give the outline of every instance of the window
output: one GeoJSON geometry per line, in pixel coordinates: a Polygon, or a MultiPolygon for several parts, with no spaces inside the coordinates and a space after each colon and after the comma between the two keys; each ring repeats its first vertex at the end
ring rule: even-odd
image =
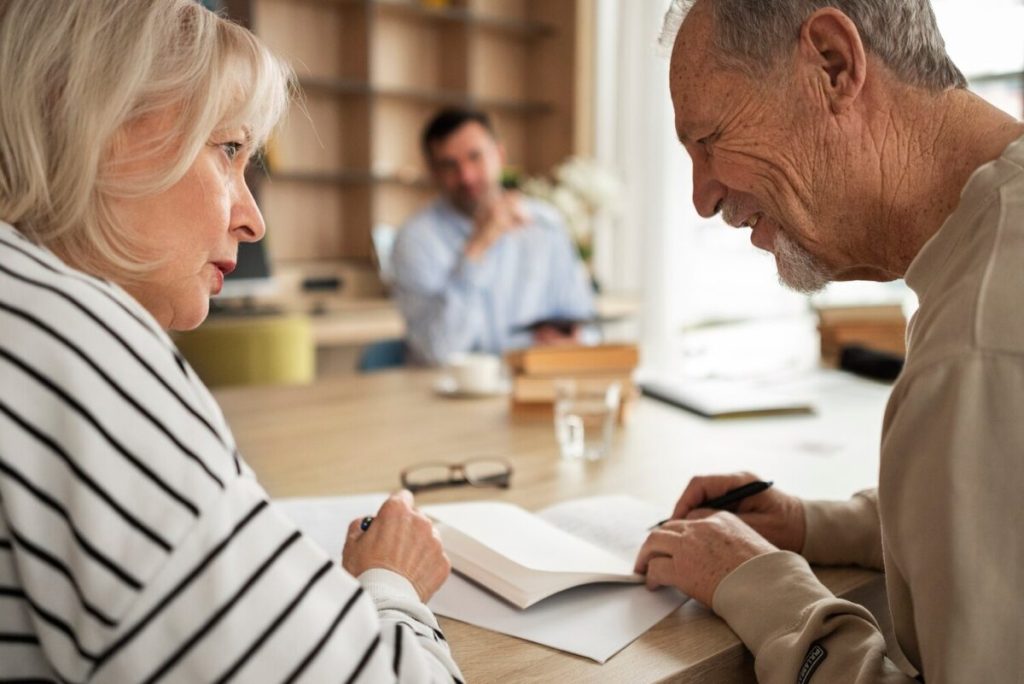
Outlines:
{"type": "Polygon", "coordinates": [[[1024,41],[1021,31],[1024,26],[1024,0],[973,0],[969,4],[959,0],[931,0],[940,29],[945,39],[948,53],[968,79],[971,90],[1015,117],[1024,119],[1024,41]]]}

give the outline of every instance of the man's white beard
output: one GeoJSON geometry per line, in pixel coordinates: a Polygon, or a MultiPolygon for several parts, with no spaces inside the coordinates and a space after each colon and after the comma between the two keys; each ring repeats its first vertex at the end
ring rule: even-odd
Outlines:
{"type": "Polygon", "coordinates": [[[822,290],[831,280],[830,274],[823,264],[805,249],[790,238],[786,233],[780,231],[776,233],[773,248],[773,253],[776,259],[778,269],[779,281],[785,286],[791,289],[804,294],[813,294],[822,290]]]}

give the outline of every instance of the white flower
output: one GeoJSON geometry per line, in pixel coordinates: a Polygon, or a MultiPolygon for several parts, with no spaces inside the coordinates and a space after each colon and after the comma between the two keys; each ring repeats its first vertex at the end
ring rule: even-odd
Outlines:
{"type": "Polygon", "coordinates": [[[521,185],[521,189],[525,194],[542,199],[552,204],[562,215],[575,243],[581,247],[589,247],[592,239],[592,219],[598,213],[617,210],[622,192],[621,184],[613,174],[590,159],[572,157],[556,167],[553,172],[554,182],[541,178],[528,178],[521,185]]]}
{"type": "Polygon", "coordinates": [[[577,242],[588,238],[590,230],[589,213],[586,206],[579,196],[566,187],[556,186],[547,200],[561,212],[571,232],[577,242]]]}
{"type": "Polygon", "coordinates": [[[524,194],[549,201],[552,194],[553,188],[552,184],[544,178],[529,178],[522,182],[520,189],[524,194]]]}
{"type": "Polygon", "coordinates": [[[618,180],[608,171],[591,160],[575,157],[565,162],[555,170],[555,176],[559,183],[575,192],[588,207],[592,214],[604,210],[613,208],[621,194],[621,189],[618,180]]]}

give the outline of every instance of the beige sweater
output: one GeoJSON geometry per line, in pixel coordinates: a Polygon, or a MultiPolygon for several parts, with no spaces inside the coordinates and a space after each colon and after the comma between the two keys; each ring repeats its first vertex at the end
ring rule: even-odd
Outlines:
{"type": "Polygon", "coordinates": [[[863,493],[846,502],[809,502],[806,507],[807,537],[803,557],[783,551],[752,559],[730,574],[719,586],[712,604],[754,653],[759,681],[818,684],[914,681],[888,659],[883,638],[867,610],[835,597],[815,579],[807,563],[861,565],[885,569],[889,603],[899,647],[930,684],[983,682],[996,684],[1024,682],[1024,137],[1010,145],[1000,158],[978,169],[964,188],[959,206],[912,262],[905,280],[918,295],[921,305],[910,326],[907,364],[893,390],[884,420],[879,491],[863,493]]]}

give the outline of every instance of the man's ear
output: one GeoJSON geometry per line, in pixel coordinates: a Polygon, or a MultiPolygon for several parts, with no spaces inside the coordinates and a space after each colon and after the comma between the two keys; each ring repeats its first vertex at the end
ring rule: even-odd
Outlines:
{"type": "Polygon", "coordinates": [[[839,114],[847,110],[859,96],[865,82],[867,62],[864,47],[857,28],[850,18],[836,8],[823,8],[811,15],[802,25],[798,50],[800,56],[817,72],[823,92],[830,104],[833,113],[839,114]]]}

